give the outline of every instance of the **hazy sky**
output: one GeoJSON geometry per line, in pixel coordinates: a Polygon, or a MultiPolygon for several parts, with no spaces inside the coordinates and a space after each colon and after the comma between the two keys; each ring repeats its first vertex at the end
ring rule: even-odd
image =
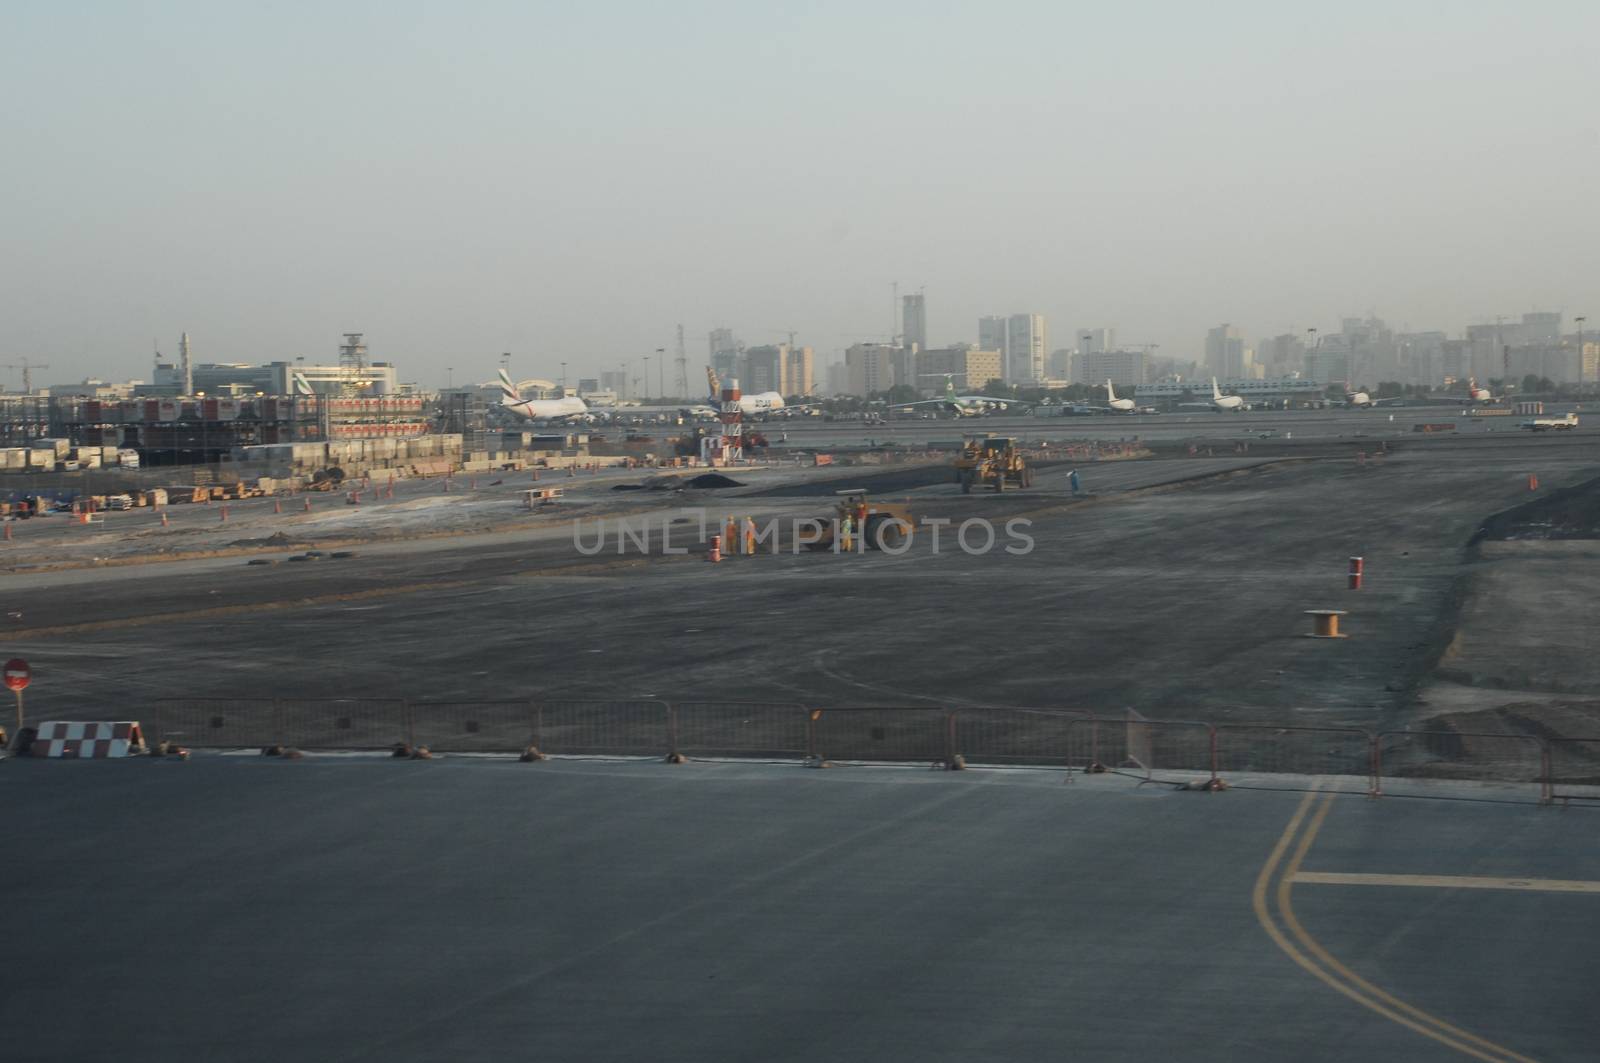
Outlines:
{"type": "Polygon", "coordinates": [[[975,340],[977,316],[1028,311],[1049,315],[1052,347],[1068,345],[1077,326],[1113,325],[1126,342],[1160,342],[1162,355],[1199,355],[1205,328],[1227,320],[1256,337],[1373,310],[1396,325],[1445,329],[1537,308],[1600,316],[1600,3],[966,3],[233,4],[9,2],[0,7],[0,193],[6,210],[0,272],[0,362],[48,360],[48,380],[148,375],[153,337],[170,356],[187,328],[200,360],[333,359],[342,330],[365,330],[373,354],[424,385],[490,373],[506,349],[519,375],[578,374],[672,347],[677,322],[687,328],[693,381],[710,327],[728,325],[753,344],[791,327],[827,361],[850,342],[891,328],[890,282],[926,290],[933,341],[975,340]]]}

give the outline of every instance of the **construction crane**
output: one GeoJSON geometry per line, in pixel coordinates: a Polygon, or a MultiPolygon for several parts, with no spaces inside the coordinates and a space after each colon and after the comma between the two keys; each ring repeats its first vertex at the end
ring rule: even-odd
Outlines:
{"type": "Polygon", "coordinates": [[[20,369],[22,374],[23,393],[28,395],[32,393],[31,376],[31,370],[49,368],[48,363],[34,363],[24,356],[18,364],[8,364],[0,367],[1,368],[16,370],[20,369]]]}
{"type": "Polygon", "coordinates": [[[789,329],[769,329],[768,332],[775,334],[780,334],[788,336],[788,345],[792,350],[795,345],[795,338],[797,334],[797,330],[789,329]]]}

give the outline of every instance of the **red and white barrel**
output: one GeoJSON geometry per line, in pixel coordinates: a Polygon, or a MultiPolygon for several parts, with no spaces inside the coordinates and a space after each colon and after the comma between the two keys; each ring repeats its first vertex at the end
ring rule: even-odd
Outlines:
{"type": "Polygon", "coordinates": [[[1348,589],[1353,590],[1361,589],[1364,570],[1364,557],[1353,556],[1349,558],[1348,581],[1348,589]]]}

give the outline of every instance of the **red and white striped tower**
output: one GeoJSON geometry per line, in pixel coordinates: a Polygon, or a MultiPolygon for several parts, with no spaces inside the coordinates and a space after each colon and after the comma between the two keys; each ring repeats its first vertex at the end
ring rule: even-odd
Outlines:
{"type": "Polygon", "coordinates": [[[720,390],[721,408],[718,416],[722,426],[720,446],[724,462],[740,461],[744,456],[743,427],[743,415],[740,403],[741,393],[737,379],[729,379],[720,390]]]}

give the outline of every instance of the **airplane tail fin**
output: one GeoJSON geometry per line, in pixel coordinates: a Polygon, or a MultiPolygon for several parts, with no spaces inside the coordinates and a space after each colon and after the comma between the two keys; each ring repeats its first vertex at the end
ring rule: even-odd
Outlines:
{"type": "Polygon", "coordinates": [[[1219,400],[1223,397],[1216,377],[1212,377],[1213,389],[1213,395],[1214,399],[1219,400]]]}
{"type": "Polygon", "coordinates": [[[1116,402],[1116,397],[1114,391],[1112,379],[1108,378],[1106,382],[1108,402],[1116,402]]]}
{"type": "Polygon", "coordinates": [[[314,394],[314,390],[307,379],[302,372],[297,371],[293,375],[293,393],[297,395],[310,395],[314,394]]]}
{"type": "Polygon", "coordinates": [[[706,371],[711,405],[720,407],[721,395],[720,379],[714,368],[709,366],[706,371]]]}
{"type": "Polygon", "coordinates": [[[946,374],[945,379],[945,397],[950,400],[956,399],[956,394],[953,382],[953,375],[946,374]]]}
{"type": "Polygon", "coordinates": [[[502,403],[516,403],[522,401],[520,394],[505,369],[501,368],[497,373],[502,395],[502,403]]]}

